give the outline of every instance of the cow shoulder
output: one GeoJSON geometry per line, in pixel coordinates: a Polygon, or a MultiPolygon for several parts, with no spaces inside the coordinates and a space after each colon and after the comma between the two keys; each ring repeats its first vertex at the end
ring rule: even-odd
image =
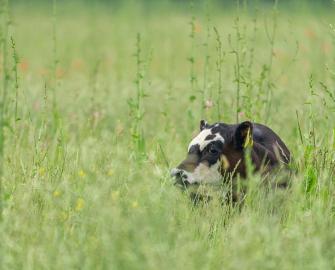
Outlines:
{"type": "Polygon", "coordinates": [[[273,130],[266,126],[261,124],[255,123],[254,122],[253,140],[264,148],[273,155],[277,156],[279,155],[282,160],[286,163],[290,162],[290,152],[285,144],[281,139],[273,130]]]}

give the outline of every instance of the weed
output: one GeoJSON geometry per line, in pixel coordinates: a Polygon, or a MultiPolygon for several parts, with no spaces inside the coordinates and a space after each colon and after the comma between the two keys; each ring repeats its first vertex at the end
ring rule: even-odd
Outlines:
{"type": "Polygon", "coordinates": [[[81,3],[53,0],[51,5],[36,1],[2,1],[0,5],[0,78],[1,88],[0,121],[0,201],[1,269],[71,269],[75,268],[148,269],[334,269],[335,238],[334,225],[335,164],[334,65],[334,36],[328,25],[333,22],[333,9],[292,10],[280,1],[264,6],[260,0],[255,6],[249,1],[239,1],[238,7],[223,2],[207,1],[205,7],[194,0],[191,11],[188,4],[161,1],[109,3],[105,1],[81,3]],[[199,117],[229,123],[248,119],[269,125],[287,144],[293,155],[292,173],[278,172],[270,178],[277,183],[284,178],[289,180],[290,188],[283,190],[269,187],[262,176],[253,174],[250,155],[246,155],[248,176],[247,180],[226,175],[226,181],[212,186],[200,186],[204,201],[194,205],[189,198],[193,191],[182,192],[174,186],[168,170],[183,159],[189,141],[198,131],[199,117]],[[94,115],[95,111],[102,112],[98,122],[94,115]]]}

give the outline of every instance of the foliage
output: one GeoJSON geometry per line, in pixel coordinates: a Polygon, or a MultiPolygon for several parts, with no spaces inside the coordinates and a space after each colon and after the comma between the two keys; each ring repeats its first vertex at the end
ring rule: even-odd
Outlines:
{"type": "MultiPolygon", "coordinates": [[[[239,8],[221,11],[215,4],[201,5],[195,1],[193,8],[169,6],[148,10],[135,4],[118,8],[109,5],[68,3],[53,0],[53,5],[23,3],[10,5],[10,9],[1,9],[0,83],[1,87],[0,135],[1,178],[0,269],[298,269],[333,269],[335,265],[334,194],[335,153],[334,30],[328,26],[334,22],[332,13],[323,10],[320,16],[306,12],[284,12],[279,5],[259,6],[255,12],[250,12],[241,4],[239,8]],[[292,151],[294,159],[291,187],[287,190],[270,191],[260,184],[260,176],[249,175],[248,192],[243,207],[222,204],[216,195],[209,204],[193,205],[186,194],[175,188],[168,170],[184,157],[188,142],[198,130],[199,119],[204,116],[212,122],[219,121],[230,123],[247,119],[268,124],[282,137],[292,151]]],[[[212,189],[214,195],[222,191],[212,189]]]]}

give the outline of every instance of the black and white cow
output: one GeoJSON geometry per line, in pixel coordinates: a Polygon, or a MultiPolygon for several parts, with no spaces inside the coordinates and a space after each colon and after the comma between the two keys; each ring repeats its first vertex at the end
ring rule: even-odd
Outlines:
{"type": "Polygon", "coordinates": [[[250,156],[254,169],[263,173],[269,172],[282,163],[285,167],[291,161],[290,152],[285,144],[277,134],[268,127],[264,125],[246,121],[239,124],[232,124],[218,123],[210,125],[203,120],[200,123],[200,133],[190,142],[186,159],[171,171],[171,175],[176,178],[176,184],[185,187],[196,184],[212,184],[220,182],[225,174],[233,177],[239,174],[244,179],[247,173],[245,153],[246,149],[250,149],[250,156]]]}

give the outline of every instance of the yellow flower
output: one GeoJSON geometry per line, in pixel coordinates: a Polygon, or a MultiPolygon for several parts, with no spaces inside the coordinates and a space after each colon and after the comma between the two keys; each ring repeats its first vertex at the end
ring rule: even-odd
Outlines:
{"type": "Polygon", "coordinates": [[[117,189],[117,191],[113,191],[112,194],[112,200],[115,201],[118,199],[120,193],[117,189]]]}
{"type": "Polygon", "coordinates": [[[132,204],[133,209],[134,208],[137,208],[138,206],[138,202],[136,201],[135,200],[132,204]]]}
{"type": "Polygon", "coordinates": [[[107,173],[108,176],[113,176],[114,172],[111,168],[107,173]]]}
{"type": "Polygon", "coordinates": [[[79,177],[85,178],[84,177],[86,176],[86,173],[82,170],[81,169],[78,173],[79,177]]]}
{"type": "Polygon", "coordinates": [[[40,167],[38,171],[38,172],[40,176],[44,176],[46,171],[44,167],[40,167]]]}
{"type": "Polygon", "coordinates": [[[85,202],[82,198],[78,198],[76,203],[75,210],[77,211],[81,211],[84,207],[85,202]]]}
{"type": "Polygon", "coordinates": [[[54,198],[55,197],[58,197],[62,194],[57,190],[56,189],[53,193],[54,198]]]}

